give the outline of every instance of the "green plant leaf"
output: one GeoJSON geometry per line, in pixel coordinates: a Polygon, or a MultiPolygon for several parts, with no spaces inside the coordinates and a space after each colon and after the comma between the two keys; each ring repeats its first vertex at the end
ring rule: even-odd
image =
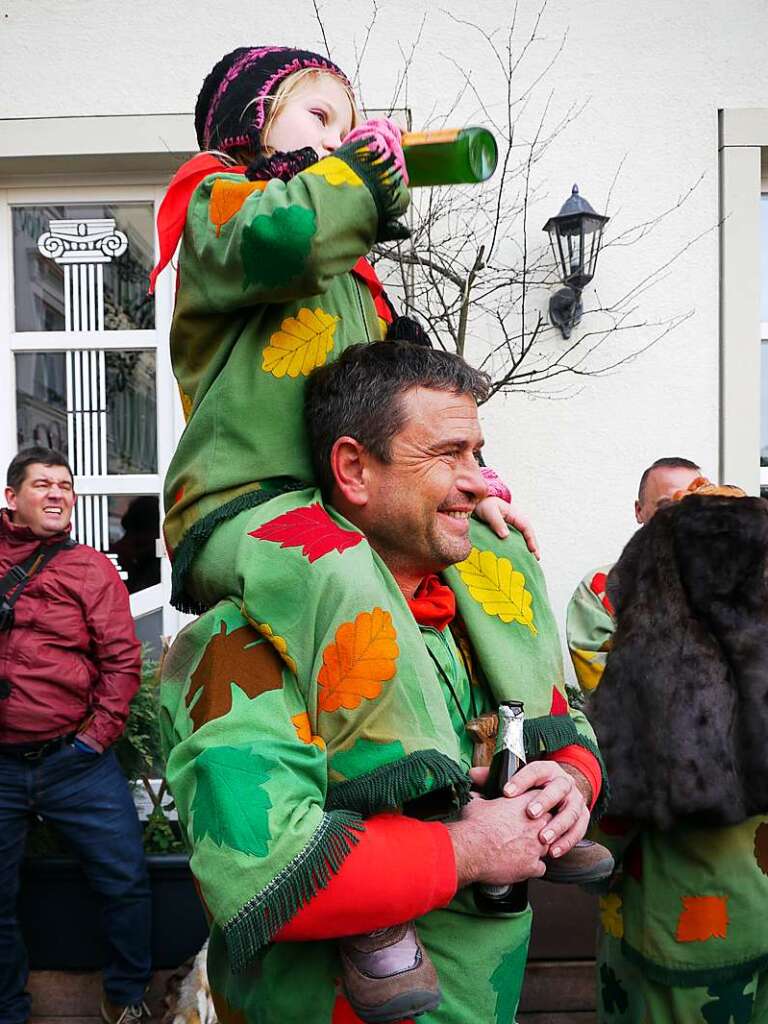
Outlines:
{"type": "Polygon", "coordinates": [[[267,856],[270,835],[268,813],[272,805],[268,795],[261,787],[269,779],[274,763],[257,753],[253,744],[239,746],[213,747],[204,751],[195,761],[197,786],[192,805],[192,827],[195,840],[208,836],[219,846],[226,846],[257,857],[267,856]]]}

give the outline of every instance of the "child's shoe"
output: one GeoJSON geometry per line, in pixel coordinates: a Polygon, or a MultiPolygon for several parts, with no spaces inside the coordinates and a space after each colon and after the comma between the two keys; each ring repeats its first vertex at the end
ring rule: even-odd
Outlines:
{"type": "Polygon", "coordinates": [[[371,1024],[384,1024],[416,1016],[435,1009],[442,999],[435,969],[428,955],[421,945],[412,921],[400,925],[338,940],[343,972],[343,983],[346,996],[353,1009],[362,1020],[371,1024]]]}
{"type": "Polygon", "coordinates": [[[613,856],[607,848],[590,840],[580,840],[569,852],[558,858],[545,857],[546,870],[542,880],[557,883],[586,884],[606,880],[612,873],[615,867],[613,856]]]}

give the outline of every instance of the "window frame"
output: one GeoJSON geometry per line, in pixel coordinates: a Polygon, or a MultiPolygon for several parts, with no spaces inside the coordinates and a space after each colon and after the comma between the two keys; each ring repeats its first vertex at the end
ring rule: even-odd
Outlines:
{"type": "Polygon", "coordinates": [[[719,110],[720,251],[720,479],[741,486],[750,494],[759,493],[761,483],[768,486],[768,473],[760,468],[761,428],[761,348],[763,339],[768,340],[768,325],[760,320],[761,270],[760,204],[768,183],[763,177],[764,152],[768,154],[768,108],[735,108],[719,110]]]}
{"type": "MultiPolygon", "coordinates": [[[[156,357],[157,474],[75,477],[77,494],[157,494],[162,505],[162,483],[184,423],[181,405],[171,367],[168,342],[175,287],[175,271],[160,276],[155,293],[155,328],[147,331],[16,332],[14,313],[12,208],[19,205],[61,205],[128,202],[152,203],[154,221],[172,171],[191,152],[169,153],[165,149],[163,156],[171,159],[172,166],[146,174],[125,171],[100,175],[98,181],[84,161],[82,173],[77,173],[78,161],[74,155],[68,172],[24,181],[25,174],[14,174],[10,179],[2,174],[7,163],[0,152],[0,180],[8,183],[0,189],[0,271],[0,379],[5,381],[6,400],[0,403],[0,461],[7,466],[16,451],[16,415],[15,354],[25,352],[55,352],[91,349],[153,351],[156,357]]],[[[171,567],[161,543],[157,541],[161,567],[161,582],[131,595],[130,604],[135,620],[161,610],[163,635],[174,635],[187,619],[169,605],[171,567]]],[[[78,119],[82,121],[118,121],[122,119],[78,119]]],[[[102,126],[92,123],[91,128],[96,133],[102,126]]],[[[119,158],[111,166],[120,168],[119,158]]]]}

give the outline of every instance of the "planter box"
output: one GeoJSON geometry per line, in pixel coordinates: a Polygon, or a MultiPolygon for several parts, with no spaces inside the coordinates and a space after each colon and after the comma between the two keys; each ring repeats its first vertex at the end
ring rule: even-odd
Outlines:
{"type": "MultiPolygon", "coordinates": [[[[18,909],[20,924],[33,970],[91,970],[104,967],[105,947],[98,899],[91,890],[77,861],[64,857],[28,858],[24,863],[18,909]]],[[[182,854],[148,855],[147,859],[152,889],[152,961],[154,969],[175,968],[198,951],[208,935],[208,927],[192,881],[187,855],[182,854]]]]}

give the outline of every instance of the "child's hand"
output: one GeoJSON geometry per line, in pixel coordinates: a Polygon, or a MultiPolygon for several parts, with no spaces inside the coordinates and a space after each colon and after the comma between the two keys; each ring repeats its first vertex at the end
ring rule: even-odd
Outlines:
{"type": "Polygon", "coordinates": [[[402,148],[400,128],[391,120],[382,118],[367,121],[353,129],[342,141],[342,145],[357,142],[364,142],[375,152],[384,158],[392,157],[394,169],[401,178],[406,187],[409,181],[402,148]]]}
{"type": "Polygon", "coordinates": [[[522,534],[531,553],[540,561],[540,553],[536,537],[530,520],[518,511],[512,503],[495,496],[490,496],[480,500],[475,509],[475,513],[482,520],[501,538],[507,537],[509,533],[507,522],[522,534]]]}

